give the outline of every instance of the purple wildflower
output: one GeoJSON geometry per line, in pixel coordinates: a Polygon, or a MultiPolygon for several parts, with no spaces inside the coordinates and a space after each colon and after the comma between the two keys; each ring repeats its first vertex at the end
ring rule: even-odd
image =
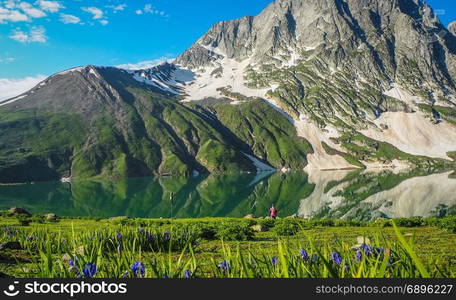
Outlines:
{"type": "Polygon", "coordinates": [[[152,234],[147,233],[147,240],[150,244],[155,238],[156,237],[152,234]]]}
{"type": "Polygon", "coordinates": [[[373,249],[372,248],[372,247],[365,244],[363,244],[362,246],[361,244],[360,250],[363,250],[366,256],[369,257],[370,257],[371,254],[373,249]]]}
{"type": "Polygon", "coordinates": [[[223,272],[231,270],[230,269],[230,264],[225,260],[221,262],[218,266],[218,268],[222,270],[223,272]]]}
{"type": "Polygon", "coordinates": [[[331,257],[334,262],[338,265],[341,265],[342,261],[342,257],[338,254],[340,253],[334,252],[331,257]]]}
{"type": "Polygon", "coordinates": [[[358,262],[362,260],[362,251],[359,251],[358,249],[355,259],[355,261],[358,262]]]}
{"type": "Polygon", "coordinates": [[[272,264],[275,268],[276,265],[277,267],[278,261],[277,257],[272,257],[271,260],[272,264]]]}
{"type": "Polygon", "coordinates": [[[84,269],[83,268],[83,273],[86,278],[92,278],[96,275],[97,271],[97,267],[95,263],[88,263],[84,269]]]}
{"type": "Polygon", "coordinates": [[[144,263],[140,262],[135,262],[131,267],[131,269],[133,273],[136,278],[144,278],[145,276],[145,267],[144,263]]]}
{"type": "Polygon", "coordinates": [[[307,251],[303,249],[301,249],[300,252],[301,258],[305,261],[309,261],[310,259],[310,257],[307,251]]]}

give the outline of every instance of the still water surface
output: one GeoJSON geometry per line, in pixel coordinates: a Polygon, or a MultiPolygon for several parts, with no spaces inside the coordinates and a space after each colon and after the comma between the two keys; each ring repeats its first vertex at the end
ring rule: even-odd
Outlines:
{"type": "Polygon", "coordinates": [[[386,171],[331,171],[308,174],[302,172],[219,175],[202,176],[191,178],[137,178],[111,182],[97,182],[91,181],[67,183],[49,182],[12,186],[0,186],[0,209],[7,209],[14,206],[24,207],[34,213],[55,213],[62,216],[79,216],[110,217],[119,216],[164,218],[229,217],[242,217],[248,214],[265,217],[273,203],[279,210],[279,217],[285,217],[296,214],[303,217],[340,218],[371,220],[382,217],[443,216],[456,213],[456,173],[451,172],[432,174],[422,172],[386,171]]]}

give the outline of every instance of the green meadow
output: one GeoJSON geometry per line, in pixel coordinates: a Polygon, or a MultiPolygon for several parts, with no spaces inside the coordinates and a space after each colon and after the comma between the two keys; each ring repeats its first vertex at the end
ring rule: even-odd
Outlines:
{"type": "Polygon", "coordinates": [[[1,277],[32,278],[373,278],[456,278],[456,217],[399,219],[393,220],[380,219],[372,222],[322,219],[242,219],[220,218],[190,219],[137,219],[121,218],[103,219],[61,218],[46,220],[41,216],[23,217],[9,216],[5,211],[0,219],[0,273],[1,277]]]}

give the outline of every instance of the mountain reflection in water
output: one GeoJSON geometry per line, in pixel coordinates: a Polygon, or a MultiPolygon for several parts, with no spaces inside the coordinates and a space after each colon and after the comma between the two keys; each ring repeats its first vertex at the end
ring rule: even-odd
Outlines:
{"type": "Polygon", "coordinates": [[[382,217],[442,216],[456,213],[456,178],[452,172],[433,174],[416,171],[409,172],[386,170],[376,171],[339,171],[313,172],[309,175],[303,172],[213,175],[188,178],[134,178],[113,182],[86,181],[70,183],[50,182],[11,186],[0,186],[0,208],[5,209],[15,206],[23,207],[34,213],[47,213],[52,212],[62,216],[84,216],[103,217],[124,216],[150,218],[242,217],[248,214],[259,216],[267,216],[269,207],[274,204],[279,210],[279,215],[285,217],[296,214],[308,218],[344,218],[364,220],[370,220],[382,217]]]}

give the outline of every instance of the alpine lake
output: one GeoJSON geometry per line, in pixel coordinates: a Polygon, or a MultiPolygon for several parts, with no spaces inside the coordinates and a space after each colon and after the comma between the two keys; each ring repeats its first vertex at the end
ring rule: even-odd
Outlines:
{"type": "Polygon", "coordinates": [[[73,217],[92,217],[109,218],[119,216],[125,216],[137,218],[169,218],[242,217],[251,214],[260,217],[267,216],[270,207],[274,205],[279,210],[279,217],[297,216],[307,218],[353,219],[369,221],[380,218],[425,217],[456,215],[456,172],[450,171],[435,173],[424,171],[384,170],[345,170],[343,171],[321,171],[310,174],[302,172],[268,172],[253,174],[200,175],[188,178],[165,177],[161,178],[132,178],[115,181],[81,181],[68,183],[56,182],[39,182],[16,185],[0,185],[0,209],[8,209],[12,207],[22,207],[34,214],[54,213],[60,216],[73,217]]]}

